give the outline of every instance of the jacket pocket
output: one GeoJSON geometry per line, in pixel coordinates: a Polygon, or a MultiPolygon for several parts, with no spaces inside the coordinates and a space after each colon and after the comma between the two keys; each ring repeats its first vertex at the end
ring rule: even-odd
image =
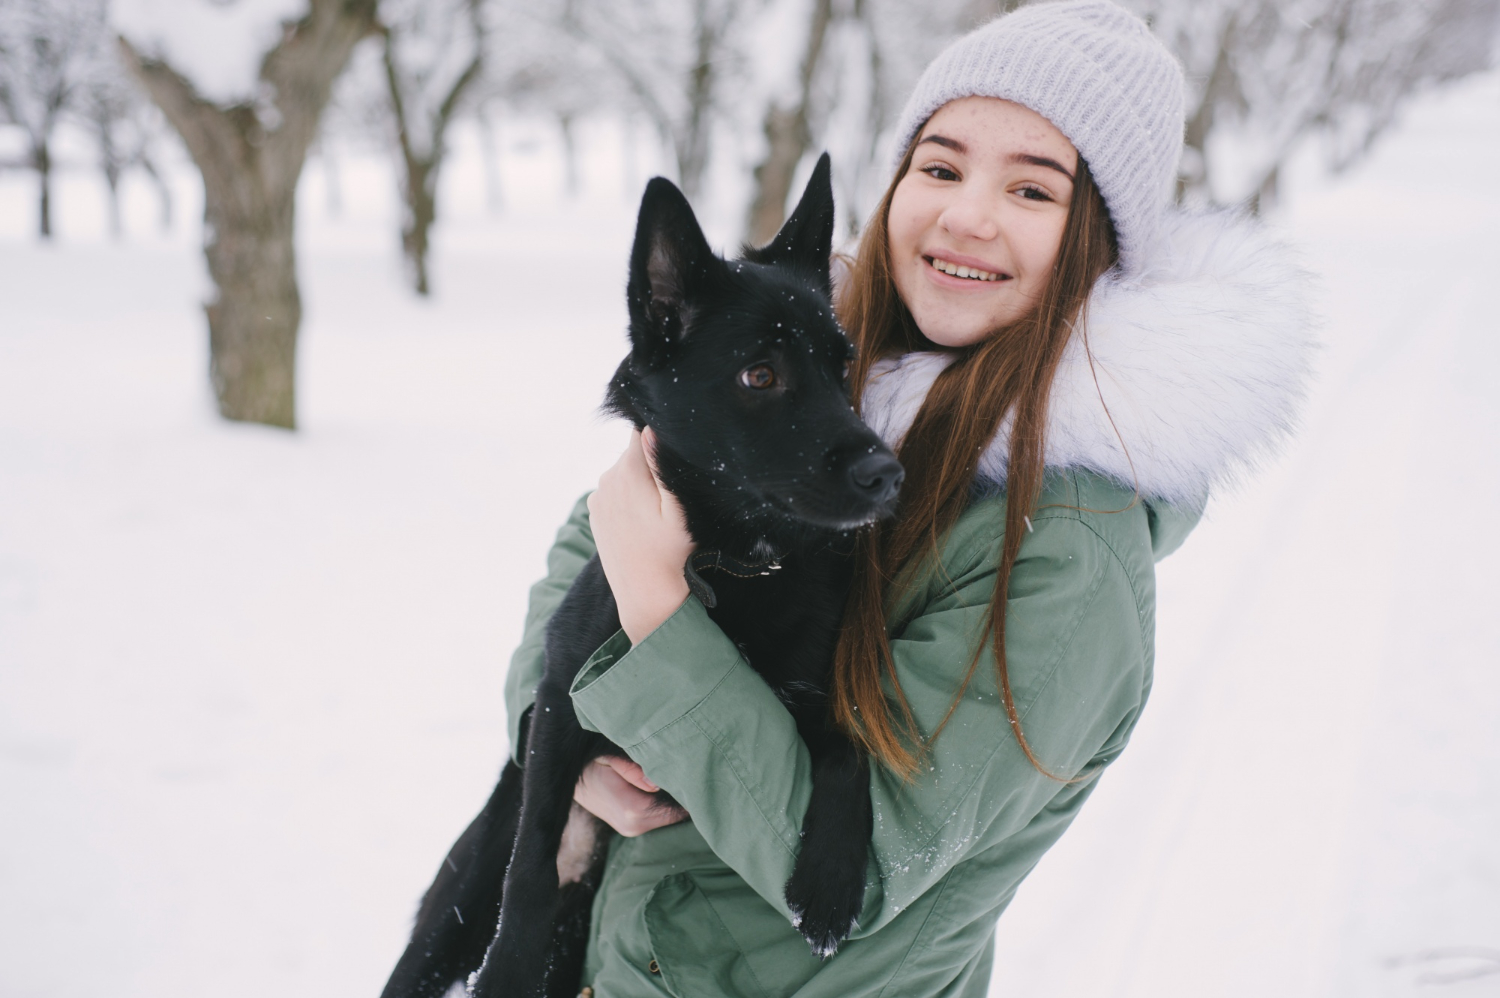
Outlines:
{"type": "Polygon", "coordinates": [[[821,964],[785,917],[758,895],[737,875],[728,869],[685,872],[664,878],[653,892],[644,914],[652,951],[667,991],[678,998],[782,998],[798,990],[816,971],[821,964]]]}

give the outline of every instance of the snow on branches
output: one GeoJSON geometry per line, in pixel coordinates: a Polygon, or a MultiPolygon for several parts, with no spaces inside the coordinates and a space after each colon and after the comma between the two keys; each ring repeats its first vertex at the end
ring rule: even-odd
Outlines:
{"type": "Polygon", "coordinates": [[[1425,85],[1454,79],[1488,67],[1500,20],[1500,0],[1124,0],[1148,19],[1154,30],[1183,61],[1189,80],[1188,121],[1180,190],[1184,196],[1222,203],[1249,201],[1255,207],[1274,196],[1282,164],[1305,138],[1318,135],[1325,141],[1329,166],[1341,170],[1361,158],[1392,122],[1406,98],[1425,85]]]}
{"type": "Polygon", "coordinates": [[[143,58],[171,65],[204,100],[223,106],[252,103],[261,88],[261,69],[265,56],[278,43],[288,25],[308,15],[310,0],[236,0],[224,4],[197,0],[114,0],[110,16],[115,26],[143,58]]]}

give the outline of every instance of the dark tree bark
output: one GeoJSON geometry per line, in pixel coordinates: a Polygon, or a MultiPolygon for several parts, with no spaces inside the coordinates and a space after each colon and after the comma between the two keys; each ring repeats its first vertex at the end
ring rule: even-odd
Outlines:
{"type": "Polygon", "coordinates": [[[38,219],[39,223],[39,237],[49,240],[52,236],[51,211],[51,171],[52,163],[49,143],[44,139],[35,145],[32,151],[32,163],[38,175],[39,189],[38,219]]]}
{"type": "Polygon", "coordinates": [[[709,154],[712,105],[716,87],[715,58],[721,45],[723,31],[727,24],[726,19],[715,17],[709,0],[700,0],[695,6],[695,60],[689,71],[687,90],[688,104],[686,125],[675,134],[675,149],[682,189],[691,199],[700,192],[709,154]]]}
{"type": "Polygon", "coordinates": [[[288,25],[280,43],[266,55],[260,75],[273,96],[272,109],[259,112],[251,105],[217,106],[198,95],[190,83],[165,62],[143,57],[122,40],[126,62],[183,140],[203,176],[205,196],[205,253],[216,294],[205,306],[210,332],[210,376],[221,414],[227,419],[296,428],[295,365],[301,305],[296,276],[294,237],[296,185],[334,81],[357,42],[374,28],[375,0],[310,0],[310,11],[302,20],[288,25]]]}
{"type": "MultiPolygon", "coordinates": [[[[415,292],[424,297],[430,294],[428,259],[431,228],[436,218],[437,183],[444,155],[447,130],[465,93],[478,78],[482,68],[482,42],[476,46],[474,55],[428,121],[416,121],[404,95],[403,81],[394,46],[393,33],[385,29],[384,65],[403,168],[402,194],[403,207],[402,247],[415,292]],[[419,128],[425,131],[425,150],[416,139],[414,130],[419,128]]],[[[478,11],[475,5],[470,9],[478,30],[478,11]]]]}
{"type": "Polygon", "coordinates": [[[785,220],[785,209],[797,166],[805,155],[812,140],[809,123],[812,86],[832,15],[832,0],[812,0],[808,36],[800,69],[797,104],[789,108],[773,102],[769,107],[763,125],[768,145],[766,156],[755,169],[756,192],[750,208],[747,229],[749,242],[757,246],[764,245],[776,235],[785,220]]]}
{"type": "Polygon", "coordinates": [[[1177,201],[1182,202],[1190,190],[1205,188],[1208,182],[1206,151],[1207,141],[1213,130],[1217,112],[1221,106],[1236,99],[1237,87],[1231,59],[1239,17],[1231,15],[1225,24],[1214,63],[1196,108],[1192,108],[1185,123],[1184,142],[1186,153],[1177,183],[1177,201]]]}
{"type": "Polygon", "coordinates": [[[576,137],[573,126],[574,119],[572,113],[567,112],[557,115],[564,155],[565,193],[569,199],[576,199],[581,191],[581,184],[576,137]]]}

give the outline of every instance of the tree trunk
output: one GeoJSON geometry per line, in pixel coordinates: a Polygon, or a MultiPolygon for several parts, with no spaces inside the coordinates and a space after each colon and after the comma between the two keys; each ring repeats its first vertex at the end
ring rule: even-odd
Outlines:
{"type": "Polygon", "coordinates": [[[285,31],[280,42],[264,59],[261,77],[275,96],[275,122],[270,124],[249,104],[220,107],[200,97],[189,82],[164,62],[140,57],[128,43],[121,42],[126,62],[180,135],[203,176],[205,197],[205,253],[216,293],[205,306],[210,332],[210,378],[221,414],[227,419],[296,428],[295,361],[301,310],[295,263],[295,195],[297,182],[334,81],[358,41],[373,29],[375,0],[311,0],[308,15],[285,31]]]}
{"type": "Polygon", "coordinates": [[[38,221],[40,238],[47,240],[52,239],[51,200],[51,162],[49,145],[44,141],[36,145],[33,156],[33,160],[38,177],[39,187],[38,221]]]}
{"type": "Polygon", "coordinates": [[[108,194],[108,207],[109,229],[111,240],[118,242],[123,238],[123,226],[119,187],[120,171],[117,166],[108,166],[104,170],[108,194]]]}
{"type": "Polygon", "coordinates": [[[813,0],[807,41],[799,75],[799,94],[796,106],[788,109],[775,102],[768,108],[763,127],[768,146],[766,157],[755,169],[756,192],[750,208],[747,229],[749,243],[758,246],[770,241],[779,230],[785,219],[785,209],[796,169],[812,140],[809,125],[809,118],[812,84],[832,16],[832,0],[813,0]]]}
{"type": "Polygon", "coordinates": [[[810,138],[804,107],[789,110],[774,104],[768,109],[763,126],[768,146],[766,156],[753,172],[756,183],[756,192],[750,208],[748,223],[748,243],[757,246],[764,245],[776,235],[785,219],[785,204],[790,193],[795,170],[805,154],[810,138]]]}
{"type": "Polygon", "coordinates": [[[1185,123],[1183,168],[1177,180],[1176,199],[1181,204],[1191,192],[1204,191],[1212,201],[1206,154],[1206,144],[1213,127],[1219,105],[1232,99],[1236,88],[1232,63],[1230,56],[1238,28],[1238,18],[1231,15],[1222,33],[1214,64],[1198,105],[1185,123]]]}
{"type": "Polygon", "coordinates": [[[404,173],[402,184],[403,215],[402,248],[416,293],[424,297],[430,294],[428,267],[429,235],[436,216],[436,191],[439,173],[445,152],[446,132],[465,93],[482,71],[482,38],[471,60],[429,120],[414,120],[410,113],[390,29],[385,30],[384,67],[404,173]],[[420,152],[414,138],[414,129],[423,129],[427,139],[425,152],[420,152]]]}
{"type": "Polygon", "coordinates": [[[1261,216],[1273,209],[1277,202],[1279,195],[1280,173],[1280,156],[1277,163],[1269,169],[1262,179],[1256,191],[1250,198],[1248,202],[1248,207],[1252,215],[1261,216]]]}
{"type": "Polygon", "coordinates": [[[205,248],[210,274],[219,292],[205,307],[210,331],[210,378],[224,418],[295,429],[295,360],[301,308],[295,265],[293,192],[278,192],[274,204],[251,198],[243,217],[234,217],[218,197],[211,198],[204,217],[209,236],[205,248]]]}
{"type": "Polygon", "coordinates": [[[151,179],[158,192],[160,229],[163,234],[171,232],[174,216],[172,192],[167,179],[147,153],[142,153],[138,161],[141,167],[151,179]]]}
{"type": "Polygon", "coordinates": [[[576,199],[580,193],[581,187],[576,138],[573,128],[573,116],[567,112],[557,116],[561,135],[565,165],[565,194],[571,200],[576,199]]]}
{"type": "Polygon", "coordinates": [[[707,0],[698,0],[695,6],[695,61],[689,71],[687,88],[688,108],[687,119],[674,138],[680,185],[685,195],[692,200],[699,192],[707,165],[712,123],[711,107],[715,86],[714,59],[720,38],[707,0]]]}
{"type": "Polygon", "coordinates": [[[415,291],[424,297],[430,294],[427,259],[428,258],[430,229],[435,219],[435,186],[437,163],[409,155],[406,159],[406,182],[402,246],[415,291]]]}

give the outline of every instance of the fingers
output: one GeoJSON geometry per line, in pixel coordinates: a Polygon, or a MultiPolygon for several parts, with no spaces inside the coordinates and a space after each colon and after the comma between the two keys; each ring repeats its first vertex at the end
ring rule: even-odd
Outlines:
{"type": "Polygon", "coordinates": [[[648,793],[656,793],[660,788],[645,775],[643,769],[631,759],[621,757],[607,756],[599,758],[598,762],[613,769],[622,779],[634,786],[648,793]]]}
{"type": "Polygon", "coordinates": [[[627,760],[615,759],[596,759],[586,766],[575,788],[574,801],[626,837],[633,837],[664,826],[685,820],[688,816],[682,809],[661,805],[655,798],[624,779],[617,767],[624,763],[626,769],[635,765],[627,760]]]}
{"type": "Polygon", "coordinates": [[[681,568],[694,548],[682,510],[676,499],[657,482],[648,463],[643,434],[633,431],[627,446],[616,462],[600,477],[599,486],[587,501],[599,560],[617,601],[621,626],[632,642],[639,642],[675,612],[690,595],[681,568]]]}
{"type": "Polygon", "coordinates": [[[648,426],[641,432],[642,453],[659,494],[659,499],[664,515],[670,516],[673,522],[680,524],[685,520],[676,496],[662,485],[659,474],[656,456],[657,438],[654,430],[648,426]]]}
{"type": "Polygon", "coordinates": [[[647,425],[640,433],[643,454],[653,478],[660,484],[656,455],[657,438],[654,430],[647,425]]]}
{"type": "Polygon", "coordinates": [[[653,465],[646,454],[641,431],[633,429],[628,444],[620,458],[607,474],[616,474],[623,491],[633,495],[639,495],[643,502],[648,497],[654,498],[659,508],[661,501],[661,489],[655,477],[653,465]]]}

